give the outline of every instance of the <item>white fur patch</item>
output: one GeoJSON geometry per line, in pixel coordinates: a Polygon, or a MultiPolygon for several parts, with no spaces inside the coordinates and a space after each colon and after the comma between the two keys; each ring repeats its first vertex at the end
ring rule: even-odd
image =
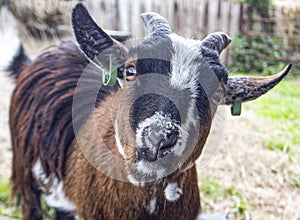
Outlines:
{"type": "Polygon", "coordinates": [[[168,184],[164,191],[165,197],[167,200],[173,202],[179,199],[183,193],[182,188],[181,190],[178,186],[178,183],[168,183],[168,184]]]}
{"type": "Polygon", "coordinates": [[[12,62],[15,55],[17,55],[19,49],[21,44],[18,34],[18,30],[16,21],[14,17],[10,11],[8,10],[6,6],[2,6],[0,12],[0,40],[1,44],[0,49],[0,70],[4,70],[9,67],[10,63],[12,62]]]}
{"type": "Polygon", "coordinates": [[[156,208],[157,198],[155,197],[153,197],[150,201],[148,206],[146,208],[149,213],[152,214],[155,212],[156,208]]]}
{"type": "Polygon", "coordinates": [[[118,149],[119,153],[121,154],[124,159],[126,159],[126,156],[124,148],[121,143],[118,132],[118,125],[116,120],[115,123],[115,127],[114,125],[115,132],[115,136],[116,142],[118,149]]]}
{"type": "Polygon", "coordinates": [[[42,166],[40,159],[38,159],[34,165],[32,169],[33,174],[35,178],[42,182],[44,185],[48,185],[49,183],[49,187],[46,193],[46,189],[42,186],[40,186],[40,189],[45,193],[44,196],[46,203],[51,207],[60,209],[68,212],[72,212],[76,211],[76,206],[66,197],[64,192],[63,189],[63,182],[58,180],[54,174],[51,174],[47,177],[42,166]]]}
{"type": "Polygon", "coordinates": [[[191,39],[186,39],[175,34],[171,34],[170,37],[171,38],[173,47],[175,51],[172,58],[172,70],[170,82],[173,87],[180,90],[189,89],[192,93],[192,97],[196,98],[198,94],[197,89],[198,85],[197,78],[199,75],[198,69],[198,65],[195,65],[194,60],[200,56],[199,51],[199,42],[191,39]]]}
{"type": "MultiPolygon", "coordinates": [[[[176,124],[171,122],[170,119],[158,112],[157,112],[152,116],[139,123],[136,136],[136,143],[138,147],[143,147],[143,141],[142,143],[143,133],[144,129],[152,124],[158,124],[167,129],[168,130],[172,130],[172,127],[173,129],[175,125],[179,130],[179,139],[180,137],[180,127],[176,124]]],[[[168,134],[166,133],[162,134],[165,136],[168,134]]]]}
{"type": "Polygon", "coordinates": [[[190,135],[189,133],[192,127],[197,128],[197,121],[196,119],[198,115],[197,113],[196,100],[198,94],[197,90],[198,86],[198,82],[197,78],[199,77],[198,66],[193,63],[194,59],[199,57],[200,55],[198,51],[199,43],[198,41],[190,39],[186,39],[175,34],[171,34],[170,37],[171,38],[173,47],[175,51],[172,58],[172,71],[170,80],[170,84],[175,88],[181,90],[188,89],[191,93],[192,101],[187,105],[188,111],[187,119],[185,121],[181,126],[182,138],[181,143],[175,146],[175,154],[181,157],[183,153],[187,144],[188,138],[190,135]]]}
{"type": "Polygon", "coordinates": [[[129,181],[131,183],[136,186],[141,186],[142,188],[145,184],[145,182],[136,180],[132,175],[128,175],[127,178],[129,181]]]}
{"type": "Polygon", "coordinates": [[[136,163],[136,167],[137,171],[138,171],[144,174],[145,177],[149,176],[153,176],[153,174],[156,174],[156,178],[159,179],[160,179],[166,176],[167,175],[166,170],[166,169],[162,167],[162,166],[157,163],[153,162],[151,162],[143,161],[143,160],[136,163]]]}

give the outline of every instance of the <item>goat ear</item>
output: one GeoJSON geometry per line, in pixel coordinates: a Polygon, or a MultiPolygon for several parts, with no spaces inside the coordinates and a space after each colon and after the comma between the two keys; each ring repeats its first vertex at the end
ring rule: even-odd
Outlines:
{"type": "Polygon", "coordinates": [[[287,75],[293,65],[288,64],[282,71],[274,75],[266,77],[229,77],[226,85],[225,86],[226,91],[225,94],[225,104],[232,104],[236,102],[244,102],[253,100],[264,94],[270,90],[275,86],[287,75]]]}
{"type": "Polygon", "coordinates": [[[120,43],[113,39],[99,27],[91,17],[88,12],[85,6],[81,2],[74,7],[72,14],[72,23],[74,34],[80,48],[89,60],[97,65],[106,69],[107,71],[109,68],[110,60],[109,56],[113,58],[114,65],[118,67],[124,64],[127,59],[128,55],[128,50],[120,43]]]}

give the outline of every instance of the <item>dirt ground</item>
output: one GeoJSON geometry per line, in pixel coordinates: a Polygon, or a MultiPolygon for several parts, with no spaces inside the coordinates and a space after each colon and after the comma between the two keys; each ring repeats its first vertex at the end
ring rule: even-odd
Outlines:
{"type": "MultiPolygon", "coordinates": [[[[234,117],[228,116],[228,120],[224,137],[223,145],[220,147],[220,151],[216,154],[215,159],[204,168],[199,170],[200,181],[208,177],[208,178],[219,182],[222,187],[226,189],[233,189],[239,193],[240,197],[246,200],[250,206],[243,214],[238,217],[231,215],[232,219],[245,219],[268,220],[274,219],[289,220],[300,220],[300,189],[291,186],[291,176],[300,171],[300,167],[299,160],[295,162],[291,162],[289,155],[279,151],[272,151],[265,147],[268,133],[276,131],[271,122],[266,119],[260,118],[253,112],[247,110],[243,112],[241,117],[234,117]]],[[[227,200],[222,197],[213,202],[206,198],[202,194],[204,203],[204,209],[231,212],[234,206],[230,199],[227,200]]],[[[298,148],[297,155],[300,155],[298,148]]]]}
{"type": "MultiPolygon", "coordinates": [[[[258,117],[254,112],[243,110],[241,117],[231,117],[229,114],[229,107],[219,113],[217,124],[221,128],[216,133],[208,151],[212,150],[213,160],[208,161],[211,157],[204,157],[202,162],[198,162],[200,184],[207,179],[213,180],[218,182],[221,188],[227,189],[231,188],[238,192],[240,197],[244,198],[250,205],[243,214],[238,216],[230,215],[231,219],[245,219],[270,220],[274,219],[291,220],[300,220],[300,193],[299,188],[292,187],[290,180],[291,175],[300,169],[300,163],[290,163],[290,159],[288,155],[281,152],[273,151],[268,150],[264,145],[269,133],[275,131],[271,121],[258,117]],[[218,152],[214,155],[213,147],[218,146],[222,140],[222,145],[218,148],[218,152]],[[222,131],[224,127],[225,131],[223,135],[222,131]]],[[[8,120],[9,101],[11,93],[14,87],[12,81],[4,76],[4,72],[0,72],[0,159],[0,176],[6,178],[10,176],[11,153],[8,120]]],[[[231,198],[222,197],[212,200],[201,194],[204,211],[220,211],[230,213],[234,206],[231,198]]]]}

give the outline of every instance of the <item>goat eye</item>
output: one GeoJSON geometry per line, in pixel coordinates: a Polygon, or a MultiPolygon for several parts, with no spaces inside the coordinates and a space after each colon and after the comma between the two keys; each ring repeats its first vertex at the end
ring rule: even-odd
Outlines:
{"type": "Polygon", "coordinates": [[[137,73],[135,67],[133,65],[129,65],[131,66],[126,67],[125,77],[127,81],[131,81],[135,79],[137,75],[137,73]]]}

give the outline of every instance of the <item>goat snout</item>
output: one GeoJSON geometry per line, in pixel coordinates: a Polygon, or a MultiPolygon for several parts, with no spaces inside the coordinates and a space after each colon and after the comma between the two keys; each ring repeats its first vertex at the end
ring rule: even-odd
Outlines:
{"type": "Polygon", "coordinates": [[[171,129],[161,130],[157,130],[157,126],[156,129],[146,128],[143,137],[144,146],[138,149],[138,160],[144,159],[145,160],[152,162],[164,157],[173,151],[173,149],[176,144],[179,137],[179,133],[178,128],[175,127],[171,129]]]}

